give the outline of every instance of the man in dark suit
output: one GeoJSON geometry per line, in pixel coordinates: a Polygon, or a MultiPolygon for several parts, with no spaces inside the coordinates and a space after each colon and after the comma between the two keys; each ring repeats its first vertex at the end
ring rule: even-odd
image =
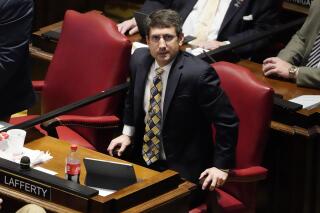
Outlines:
{"type": "MultiPolygon", "coordinates": [[[[270,30],[275,25],[279,1],[273,0],[266,0],[262,1],[252,0],[222,0],[218,4],[217,12],[212,15],[213,20],[207,19],[212,22],[210,26],[208,40],[198,45],[206,49],[214,49],[227,44],[232,43],[257,34],[263,32],[270,30]]],[[[153,11],[165,8],[169,8],[177,11],[181,16],[184,23],[183,28],[184,33],[197,36],[195,31],[199,28],[199,19],[201,19],[201,15],[208,5],[213,4],[207,0],[146,0],[140,11],[149,14],[153,11]]],[[[270,42],[267,38],[263,40],[257,41],[237,49],[235,50],[243,57],[251,56],[254,52],[264,47],[270,42]]],[[[129,30],[129,34],[132,34],[138,31],[135,20],[134,18],[117,25],[120,32],[124,33],[129,30]]]]}
{"type": "Polygon", "coordinates": [[[308,16],[301,29],[297,31],[285,48],[279,52],[278,57],[273,57],[265,59],[263,63],[263,72],[265,76],[276,76],[295,81],[297,85],[307,87],[312,87],[320,89],[320,24],[318,16],[320,9],[320,0],[313,0],[311,4],[308,16]]]}
{"type": "Polygon", "coordinates": [[[30,107],[34,103],[35,98],[29,74],[28,63],[28,55],[29,41],[31,32],[33,15],[33,0],[1,0],[0,3],[0,95],[1,99],[0,110],[0,120],[8,121],[11,115],[12,114],[30,107]]]}
{"type": "MultiPolygon", "coordinates": [[[[131,84],[125,106],[123,134],[111,141],[107,151],[112,155],[117,148],[119,157],[129,145],[133,145],[134,158],[138,163],[151,168],[161,170],[169,168],[179,172],[181,176],[197,184],[201,178],[205,179],[201,189],[212,188],[222,186],[228,176],[227,169],[234,167],[235,149],[237,140],[238,120],[226,95],[219,86],[220,82],[217,73],[209,64],[185,52],[181,52],[179,48],[183,41],[183,36],[181,26],[181,20],[176,12],[171,10],[161,10],[151,14],[148,19],[147,42],[150,49],[144,48],[136,50],[132,57],[130,65],[131,73],[131,84]],[[215,124],[216,134],[216,143],[213,144],[211,123],[215,124]],[[161,86],[157,85],[157,78],[160,78],[161,86]],[[153,153],[148,153],[150,145],[153,153]],[[157,90],[161,91],[159,96],[157,90]]],[[[190,206],[195,206],[200,202],[197,196],[190,206]]]]}

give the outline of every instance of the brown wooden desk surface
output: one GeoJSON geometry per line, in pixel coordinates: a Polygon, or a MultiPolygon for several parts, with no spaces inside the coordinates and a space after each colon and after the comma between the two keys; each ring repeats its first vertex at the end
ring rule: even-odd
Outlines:
{"type": "MultiPolygon", "coordinates": [[[[274,79],[266,77],[262,74],[262,65],[248,60],[243,60],[239,62],[238,63],[238,64],[248,68],[254,73],[257,78],[268,86],[274,89],[275,93],[282,95],[285,100],[289,100],[296,97],[303,95],[320,95],[320,90],[316,89],[306,88],[302,87],[298,87],[294,82],[284,81],[286,80],[274,79]]],[[[320,107],[310,110],[300,110],[299,113],[308,116],[312,114],[317,112],[320,113],[320,107]]]]}
{"type": "MultiPolygon", "coordinates": [[[[15,203],[18,202],[30,203],[34,203],[39,205],[50,211],[57,212],[76,212],[80,211],[97,212],[174,212],[187,212],[188,206],[188,197],[195,188],[195,184],[182,180],[176,172],[169,170],[162,172],[155,171],[133,164],[138,181],[139,182],[119,190],[107,196],[95,196],[83,202],[90,202],[81,210],[74,210],[77,208],[47,201],[16,190],[11,189],[1,185],[0,188],[0,194],[7,202],[9,198],[15,203]]],[[[70,144],[66,142],[51,137],[45,136],[26,144],[26,147],[34,150],[49,151],[54,158],[39,166],[57,172],[57,176],[64,178],[65,159],[70,149],[70,144]]],[[[98,152],[79,147],[77,152],[82,159],[85,157],[129,163],[98,152]]],[[[86,172],[83,163],[81,167],[80,183],[83,183],[86,172]]],[[[69,200],[71,194],[66,193],[59,199],[69,200]]],[[[73,204],[71,205],[85,206],[80,203],[73,204]]]]}
{"type": "MultiPolygon", "coordinates": [[[[64,174],[65,160],[70,149],[70,143],[46,136],[46,137],[41,138],[34,141],[32,143],[26,144],[26,147],[36,150],[49,151],[54,158],[45,163],[41,164],[41,167],[57,172],[59,177],[64,178],[64,174]]],[[[98,152],[80,147],[78,147],[78,152],[80,159],[87,157],[96,159],[113,161],[126,163],[128,162],[98,152]]],[[[142,167],[134,164],[134,169],[137,175],[137,179],[147,179],[159,174],[159,172],[142,167]]],[[[81,164],[81,168],[80,183],[84,184],[84,179],[86,172],[83,164],[81,164]]]]}

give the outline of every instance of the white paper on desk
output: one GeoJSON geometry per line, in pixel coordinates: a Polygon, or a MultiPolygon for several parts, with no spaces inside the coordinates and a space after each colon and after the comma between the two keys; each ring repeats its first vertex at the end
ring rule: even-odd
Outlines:
{"type": "Polygon", "coordinates": [[[24,147],[21,155],[13,155],[13,154],[6,151],[0,151],[0,157],[8,160],[13,162],[20,163],[21,158],[24,156],[28,156],[30,159],[30,166],[32,167],[35,165],[42,163],[51,159],[52,159],[52,157],[48,151],[46,152],[45,152],[38,150],[32,150],[24,147]]]}
{"type": "Polygon", "coordinates": [[[96,187],[89,187],[91,188],[99,191],[99,195],[104,197],[105,196],[109,195],[115,192],[116,190],[105,189],[96,187]]]}
{"type": "Polygon", "coordinates": [[[54,175],[59,174],[57,172],[47,169],[44,168],[39,166],[35,166],[34,169],[35,169],[42,172],[52,175],[54,175]]]}
{"type": "Polygon", "coordinates": [[[186,48],[186,52],[187,52],[195,56],[197,56],[201,54],[205,51],[206,52],[210,51],[209,50],[198,47],[199,48],[193,48],[195,49],[190,48],[186,48]]]}
{"type": "Polygon", "coordinates": [[[136,49],[141,48],[148,48],[148,45],[138,42],[133,42],[132,45],[131,54],[133,54],[136,49]]]}
{"type": "Polygon", "coordinates": [[[303,96],[299,96],[290,100],[289,101],[303,105],[303,109],[312,109],[317,107],[320,106],[320,95],[301,95],[303,96]]]}

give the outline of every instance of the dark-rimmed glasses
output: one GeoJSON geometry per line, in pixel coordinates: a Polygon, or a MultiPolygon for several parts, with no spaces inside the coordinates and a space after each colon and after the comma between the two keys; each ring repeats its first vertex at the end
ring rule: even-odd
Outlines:
{"type": "Polygon", "coordinates": [[[175,35],[169,34],[165,34],[163,35],[152,35],[150,36],[150,40],[155,43],[158,43],[159,42],[162,37],[165,42],[170,42],[177,36],[175,35]]]}

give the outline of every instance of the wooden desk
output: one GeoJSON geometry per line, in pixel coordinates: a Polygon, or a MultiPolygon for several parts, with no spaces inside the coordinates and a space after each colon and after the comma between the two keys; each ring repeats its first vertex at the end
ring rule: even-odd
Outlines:
{"type": "MultiPolygon", "coordinates": [[[[188,206],[187,200],[190,193],[196,186],[189,182],[181,180],[174,171],[168,170],[161,173],[136,165],[133,166],[137,176],[138,183],[132,185],[107,196],[103,197],[98,195],[90,198],[87,210],[81,210],[81,212],[112,212],[116,211],[127,212],[139,212],[143,211],[158,212],[187,212],[188,206]],[[112,203],[111,209],[106,207],[112,203]],[[177,183],[177,177],[180,179],[177,183]]],[[[69,143],[49,137],[44,137],[31,142],[25,146],[29,148],[45,151],[49,150],[53,159],[41,165],[41,167],[57,172],[59,177],[64,178],[65,159],[69,151],[70,147],[69,143]]],[[[3,204],[10,203],[9,199],[13,199],[17,202],[28,203],[34,203],[39,205],[50,211],[57,212],[79,212],[69,207],[46,201],[0,185],[0,196],[5,199],[3,204]]],[[[94,151],[79,147],[78,151],[80,158],[89,157],[104,160],[109,160],[121,162],[126,162],[94,151]]],[[[83,163],[81,167],[80,183],[83,184],[86,173],[83,163]]],[[[63,198],[68,200],[68,197],[63,198]]],[[[4,209],[7,206],[3,205],[4,209]]]]}
{"type": "MultiPolygon", "coordinates": [[[[315,122],[320,120],[320,106],[310,110],[303,109],[296,112],[288,112],[286,117],[283,111],[279,112],[273,112],[273,118],[274,122],[272,124],[272,128],[281,130],[287,132],[291,134],[302,134],[308,137],[312,137],[316,134],[320,134],[317,125],[315,122]],[[278,114],[281,113],[281,115],[278,114]]],[[[262,73],[262,65],[246,60],[242,60],[238,64],[248,68],[253,72],[258,79],[267,85],[274,89],[275,93],[282,95],[285,100],[291,99],[301,95],[320,95],[320,90],[302,87],[298,87],[295,83],[287,81],[276,79],[269,78],[265,77],[262,73]]]]}

